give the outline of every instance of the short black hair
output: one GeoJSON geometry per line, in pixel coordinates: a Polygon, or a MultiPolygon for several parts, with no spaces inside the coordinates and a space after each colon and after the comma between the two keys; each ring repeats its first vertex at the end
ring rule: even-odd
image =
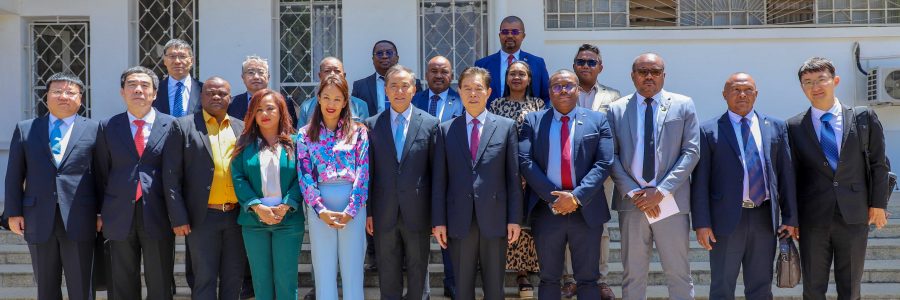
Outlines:
{"type": "Polygon", "coordinates": [[[501,22],[501,24],[505,23],[509,24],[510,23],[519,23],[523,25],[523,29],[524,27],[524,21],[520,18],[517,16],[512,15],[504,18],[501,22]]]}
{"type": "Polygon", "coordinates": [[[124,88],[127,77],[134,74],[145,74],[149,76],[153,85],[154,90],[158,90],[159,84],[159,79],[155,72],[145,67],[141,66],[135,66],[127,69],[121,74],[120,81],[120,88],[124,88]]]}
{"type": "Polygon", "coordinates": [[[594,45],[586,43],[581,45],[576,53],[576,57],[580,52],[585,51],[589,51],[594,53],[598,55],[598,59],[600,60],[600,63],[602,63],[602,56],[598,47],[594,45]]]}
{"type": "Polygon", "coordinates": [[[831,74],[832,77],[835,76],[835,68],[832,62],[826,58],[818,57],[813,57],[808,59],[803,63],[798,71],[798,80],[802,80],[802,76],[805,74],[826,71],[831,74]]]}
{"type": "Polygon", "coordinates": [[[170,48],[183,49],[187,49],[190,57],[193,57],[193,49],[190,43],[181,39],[179,39],[175,38],[170,40],[164,45],[163,54],[164,55],[170,48]]]}
{"type": "Polygon", "coordinates": [[[392,41],[386,40],[379,40],[381,41],[377,41],[373,46],[372,53],[373,56],[375,56],[375,49],[377,45],[383,43],[387,43],[391,45],[394,48],[395,54],[398,54],[398,51],[396,46],[392,41]]]}
{"type": "Polygon", "coordinates": [[[82,81],[75,75],[69,72],[59,72],[51,75],[46,81],[48,89],[50,85],[54,82],[68,82],[77,85],[79,88],[79,93],[82,93],[84,90],[84,85],[82,81]]]}
{"type": "Polygon", "coordinates": [[[480,75],[482,78],[482,82],[486,87],[490,87],[491,77],[489,71],[483,68],[474,66],[466,68],[461,74],[458,81],[458,85],[462,86],[461,85],[465,78],[472,76],[480,75]]]}

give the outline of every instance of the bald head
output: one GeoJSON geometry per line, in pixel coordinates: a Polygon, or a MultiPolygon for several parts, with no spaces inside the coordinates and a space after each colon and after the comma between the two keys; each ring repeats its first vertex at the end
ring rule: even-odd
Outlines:
{"type": "Polygon", "coordinates": [[[325,80],[324,79],[329,76],[334,75],[342,77],[346,77],[343,66],[342,62],[338,58],[334,57],[327,57],[322,59],[319,65],[319,70],[318,75],[320,82],[325,80]]]}
{"type": "Polygon", "coordinates": [[[743,83],[745,82],[751,84],[755,89],[756,83],[752,76],[747,73],[743,72],[737,72],[730,75],[726,81],[724,86],[724,90],[728,90],[730,87],[736,83],[743,83]]]}
{"type": "Polygon", "coordinates": [[[453,78],[452,66],[450,61],[446,57],[440,56],[435,56],[429,60],[425,76],[428,83],[428,87],[433,93],[438,94],[442,93],[449,88],[453,78]]]}
{"type": "Polygon", "coordinates": [[[632,67],[634,71],[638,64],[645,63],[652,63],[661,66],[664,70],[665,63],[662,57],[655,53],[647,52],[649,53],[644,53],[637,56],[634,60],[632,67]]]}
{"type": "Polygon", "coordinates": [[[224,119],[227,113],[227,109],[231,101],[231,88],[229,82],[222,78],[217,76],[212,76],[205,81],[202,88],[201,101],[202,109],[214,117],[220,122],[224,119]]]}
{"type": "Polygon", "coordinates": [[[653,97],[663,89],[665,78],[665,64],[663,60],[658,54],[652,53],[645,53],[636,57],[633,63],[631,77],[637,91],[640,95],[646,98],[653,97]]]}
{"type": "Polygon", "coordinates": [[[723,91],[723,96],[726,101],[729,110],[734,113],[741,116],[747,116],[753,109],[758,93],[755,82],[751,75],[743,72],[737,72],[729,76],[725,83],[723,91]]]}

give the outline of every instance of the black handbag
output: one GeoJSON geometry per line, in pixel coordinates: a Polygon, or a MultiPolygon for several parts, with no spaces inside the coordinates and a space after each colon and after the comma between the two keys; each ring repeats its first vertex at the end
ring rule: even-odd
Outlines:
{"type": "Polygon", "coordinates": [[[799,253],[792,238],[791,237],[779,238],[779,251],[776,263],[776,286],[780,288],[792,288],[798,285],[801,279],[801,270],[799,253]]]}

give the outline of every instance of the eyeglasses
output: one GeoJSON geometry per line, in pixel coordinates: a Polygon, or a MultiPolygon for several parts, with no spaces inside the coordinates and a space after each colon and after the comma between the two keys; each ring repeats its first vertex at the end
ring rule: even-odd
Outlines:
{"type": "Polygon", "coordinates": [[[73,97],[80,94],[79,92],[66,91],[60,90],[56,90],[48,92],[55,97],[60,97],[64,95],[67,97],[73,97]]]}
{"type": "Polygon", "coordinates": [[[576,85],[575,84],[567,83],[566,85],[562,85],[558,84],[554,85],[551,86],[551,90],[554,94],[558,94],[564,91],[567,93],[569,93],[573,92],[576,87],[576,85]]]}
{"type": "Polygon", "coordinates": [[[829,77],[821,77],[815,80],[806,80],[801,82],[801,85],[805,88],[811,88],[817,86],[821,86],[826,84],[832,81],[833,78],[829,77]]]}
{"type": "Polygon", "coordinates": [[[186,55],[174,55],[168,54],[163,56],[171,60],[186,60],[190,58],[190,56],[186,55]]]}
{"type": "Polygon", "coordinates": [[[642,77],[646,77],[647,75],[651,75],[654,77],[659,77],[663,74],[664,70],[662,69],[640,69],[632,71],[642,77]]]}
{"type": "Polygon", "coordinates": [[[394,50],[379,50],[374,53],[375,55],[373,56],[384,58],[392,58],[395,54],[394,50]]]}
{"type": "Polygon", "coordinates": [[[503,29],[499,31],[501,35],[510,35],[517,36],[521,33],[523,32],[518,29],[503,29]]]}
{"type": "Polygon", "coordinates": [[[576,66],[583,66],[587,65],[588,67],[592,68],[596,67],[599,63],[597,60],[589,59],[575,59],[575,61],[574,61],[576,66]]]}
{"type": "Polygon", "coordinates": [[[267,75],[267,71],[260,69],[252,69],[245,71],[244,74],[250,76],[265,76],[267,75]]]}

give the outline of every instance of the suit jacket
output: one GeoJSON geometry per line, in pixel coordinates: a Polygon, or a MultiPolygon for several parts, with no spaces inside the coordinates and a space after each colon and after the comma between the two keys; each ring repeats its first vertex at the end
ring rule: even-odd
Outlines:
{"type": "Polygon", "coordinates": [[[57,203],[59,208],[68,239],[78,241],[86,241],[96,238],[96,215],[98,211],[97,187],[92,168],[98,130],[98,122],[77,115],[72,125],[70,136],[58,168],[54,163],[49,143],[49,115],[45,116],[17,123],[10,144],[9,157],[5,182],[5,213],[6,217],[17,216],[24,216],[26,229],[24,235],[25,240],[30,244],[45,243],[53,232],[57,203]]]}
{"type": "MultiPolygon", "coordinates": [[[[683,95],[663,91],[655,122],[657,132],[655,141],[657,157],[656,176],[657,187],[668,191],[673,195],[681,215],[690,211],[690,187],[688,179],[699,159],[699,125],[696,119],[696,112],[692,98],[683,95]]],[[[636,208],[627,194],[630,191],[641,188],[631,170],[631,162],[641,157],[634,157],[637,135],[644,134],[637,132],[637,115],[638,111],[636,94],[632,94],[610,104],[607,116],[613,131],[615,143],[615,160],[613,164],[611,176],[616,186],[612,208],[621,211],[628,211],[636,208]]]]}
{"type": "Polygon", "coordinates": [[[857,120],[848,106],[842,106],[843,131],[838,168],[833,172],[826,159],[813,126],[810,109],[787,120],[787,126],[796,176],[799,223],[802,228],[827,228],[831,224],[835,209],[839,210],[847,224],[865,224],[868,220],[868,207],[886,208],[889,195],[887,180],[888,169],[886,162],[883,128],[875,113],[869,110],[867,115],[869,126],[870,176],[873,180],[870,188],[867,181],[864,155],[857,127],[857,120]]]}
{"type": "Polygon", "coordinates": [[[391,112],[386,110],[366,120],[370,136],[369,154],[370,158],[370,181],[367,213],[374,218],[375,231],[387,231],[397,225],[398,220],[402,219],[404,227],[411,231],[429,232],[431,225],[432,161],[434,157],[435,138],[439,123],[438,119],[419,109],[411,106],[412,110],[402,152],[401,161],[396,161],[397,154],[393,136],[391,112]]]}
{"type": "Polygon", "coordinates": [[[280,151],[279,166],[279,180],[282,199],[281,203],[289,206],[293,209],[288,212],[278,225],[269,225],[262,223],[250,206],[263,203],[259,200],[264,197],[262,179],[261,164],[259,158],[259,144],[255,142],[250,144],[231,161],[231,169],[235,192],[241,207],[238,223],[244,226],[258,226],[265,227],[283,225],[303,225],[304,216],[300,206],[301,194],[298,177],[296,153],[289,156],[287,151],[283,147],[280,151]]]}
{"type": "MultiPolygon", "coordinates": [[[[367,103],[361,99],[351,96],[350,101],[351,116],[354,121],[363,122],[370,116],[369,111],[367,107],[367,103]]],[[[309,121],[311,118],[318,98],[315,96],[304,101],[300,106],[300,111],[298,121],[299,122],[296,127],[298,129],[308,125],[309,121]]]]}
{"type": "MultiPolygon", "coordinates": [[[[730,235],[735,229],[740,221],[742,212],[744,168],[741,161],[742,153],[728,113],[709,120],[700,125],[700,159],[693,173],[691,185],[692,228],[712,228],[715,235],[730,235]]],[[[766,188],[769,195],[773,232],[777,232],[778,225],[798,226],[795,181],[788,137],[787,129],[783,121],[757,112],[762,145],[760,151],[765,158],[763,162],[767,183],[766,188]]]]}
{"type": "MultiPolygon", "coordinates": [[[[171,110],[168,97],[168,76],[165,76],[160,82],[156,97],[152,105],[157,111],[171,115],[171,110]]],[[[192,86],[188,104],[188,111],[184,112],[188,115],[201,112],[200,99],[203,84],[192,77],[192,86]]]]}
{"type": "Polygon", "coordinates": [[[468,234],[474,214],[481,234],[487,238],[505,237],[507,233],[507,224],[521,224],[523,213],[522,191],[518,168],[517,128],[513,120],[495,115],[485,110],[486,115],[475,160],[471,158],[466,127],[466,117],[461,117],[441,124],[437,136],[434,164],[432,207],[432,222],[434,226],[447,226],[449,237],[461,238],[468,234]]]}
{"type": "MultiPolygon", "coordinates": [[[[189,224],[194,227],[204,222],[206,214],[214,167],[208,134],[203,113],[201,112],[179,118],[174,122],[166,142],[163,158],[163,180],[170,221],[173,227],[189,224]]],[[[233,117],[228,117],[236,138],[240,136],[244,127],[243,122],[233,117]]]]}
{"type": "MultiPolygon", "coordinates": [[[[359,98],[366,102],[368,111],[370,115],[378,114],[378,101],[384,101],[377,99],[376,74],[378,73],[373,73],[372,75],[353,82],[352,92],[351,96],[359,98]]],[[[416,91],[422,91],[422,86],[419,79],[415,79],[416,91]]]]}
{"type": "Polygon", "coordinates": [[[101,131],[97,139],[97,149],[95,153],[96,178],[103,194],[101,209],[104,237],[113,240],[125,240],[133,225],[133,212],[136,204],[134,200],[138,181],[141,181],[142,199],[137,205],[143,205],[144,229],[151,238],[158,239],[173,237],[172,227],[169,221],[162,180],[163,155],[166,137],[175,118],[165,114],[157,113],[143,155],[139,156],[134,144],[127,113],[122,113],[100,122],[101,131]]]}
{"type": "MultiPolygon", "coordinates": [[[[550,100],[549,97],[549,75],[543,58],[531,54],[524,51],[520,51],[519,60],[526,62],[530,67],[532,74],[531,82],[533,95],[542,98],[549,107],[550,100]]],[[[492,91],[488,103],[488,108],[492,100],[502,97],[501,88],[505,83],[505,74],[500,74],[500,64],[501,60],[505,61],[506,57],[501,57],[501,53],[505,56],[507,55],[501,51],[495,53],[480,59],[475,62],[475,66],[483,68],[488,70],[491,76],[491,86],[492,91]]]]}
{"type": "Polygon", "coordinates": [[[621,96],[619,91],[610,87],[597,83],[598,90],[594,97],[593,101],[590,108],[591,110],[596,111],[604,112],[608,111],[609,104],[621,98],[621,96]]]}
{"type": "MultiPolygon", "coordinates": [[[[228,107],[227,114],[240,120],[244,120],[247,112],[252,94],[246,92],[233,96],[232,97],[232,101],[228,107]]],[[[297,121],[297,114],[294,102],[285,97],[288,112],[292,126],[296,127],[297,121]]]]}
{"type": "MultiPolygon", "coordinates": [[[[450,88],[448,90],[447,100],[445,104],[445,114],[440,118],[439,122],[445,122],[464,114],[464,110],[460,96],[454,89],[450,88]]],[[[429,93],[430,89],[426,89],[415,94],[412,100],[412,104],[416,107],[427,112],[430,104],[429,93]]]]}
{"type": "MultiPolygon", "coordinates": [[[[611,130],[604,114],[577,107],[571,112],[577,116],[573,139],[574,146],[573,161],[575,167],[573,171],[575,188],[572,192],[582,204],[577,213],[581,215],[590,228],[599,228],[610,219],[610,215],[603,184],[609,174],[613,159],[613,143],[611,130]]],[[[551,182],[547,175],[550,148],[550,144],[557,141],[549,141],[551,123],[554,116],[554,108],[531,113],[525,117],[520,134],[518,146],[520,170],[527,183],[526,197],[527,201],[526,215],[530,215],[536,205],[551,205],[556,199],[550,192],[564,189],[551,182]]]]}

